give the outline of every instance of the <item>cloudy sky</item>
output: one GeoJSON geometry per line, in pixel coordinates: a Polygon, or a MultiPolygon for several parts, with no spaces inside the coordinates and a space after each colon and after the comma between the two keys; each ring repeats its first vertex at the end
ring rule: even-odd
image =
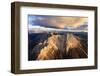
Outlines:
{"type": "Polygon", "coordinates": [[[51,29],[55,29],[70,30],[87,30],[88,24],[88,18],[86,17],[75,17],[61,16],[52,16],[38,15],[28,15],[28,22],[29,30],[32,29],[33,31],[34,28],[39,29],[43,29],[43,31],[46,27],[47,30],[51,29]]]}

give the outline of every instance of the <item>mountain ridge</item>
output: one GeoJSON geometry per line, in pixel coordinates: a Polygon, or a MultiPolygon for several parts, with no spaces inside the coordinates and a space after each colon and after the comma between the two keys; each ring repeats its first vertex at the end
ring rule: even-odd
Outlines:
{"type": "Polygon", "coordinates": [[[38,43],[32,50],[32,57],[33,55],[37,56],[34,58],[37,60],[45,60],[60,59],[66,59],[81,58],[85,58],[89,57],[87,55],[87,48],[85,44],[82,40],[82,39],[77,36],[73,35],[72,33],[68,33],[63,35],[59,35],[56,33],[50,33],[51,35],[52,36],[48,37],[48,39],[43,41],[43,42],[38,43]]]}

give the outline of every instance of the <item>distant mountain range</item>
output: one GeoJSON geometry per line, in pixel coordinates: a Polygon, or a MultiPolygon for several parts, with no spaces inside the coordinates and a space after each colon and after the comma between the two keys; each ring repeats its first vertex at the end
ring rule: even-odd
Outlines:
{"type": "Polygon", "coordinates": [[[36,26],[29,25],[29,33],[38,33],[51,32],[87,32],[87,25],[82,25],[79,27],[74,28],[70,27],[67,27],[63,29],[56,28],[52,28],[39,26],[38,25],[36,26]]]}

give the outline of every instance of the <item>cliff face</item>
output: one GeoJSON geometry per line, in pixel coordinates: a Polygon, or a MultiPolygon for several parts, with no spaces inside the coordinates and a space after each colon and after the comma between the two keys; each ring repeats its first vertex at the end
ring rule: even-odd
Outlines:
{"type": "Polygon", "coordinates": [[[88,57],[87,52],[87,48],[85,44],[82,40],[82,39],[72,34],[67,34],[67,39],[66,46],[67,50],[66,48],[66,54],[68,58],[84,58],[88,57]]]}
{"type": "Polygon", "coordinates": [[[80,37],[79,39],[79,37],[72,34],[68,33],[64,35],[60,35],[52,33],[50,37],[46,40],[43,42],[38,43],[38,45],[37,45],[33,48],[32,53],[33,54],[35,55],[35,59],[40,60],[46,60],[57,59],[61,59],[76,58],[87,58],[87,48],[85,48],[85,45],[82,41],[80,37]]]}
{"type": "Polygon", "coordinates": [[[39,60],[43,59],[41,60],[50,59],[59,59],[63,58],[62,51],[63,53],[64,47],[63,48],[64,41],[64,37],[60,35],[52,35],[52,36],[48,38],[47,45],[48,46],[45,46],[42,50],[41,48],[40,54],[39,54],[37,59],[39,60]]]}

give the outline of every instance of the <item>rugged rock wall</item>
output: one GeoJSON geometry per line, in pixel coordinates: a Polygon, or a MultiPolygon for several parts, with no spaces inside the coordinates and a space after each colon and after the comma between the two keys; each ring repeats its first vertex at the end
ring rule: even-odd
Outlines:
{"type": "Polygon", "coordinates": [[[55,33],[52,33],[50,37],[46,40],[45,41],[40,43],[33,48],[32,53],[34,56],[35,54],[35,59],[40,60],[44,60],[57,59],[61,59],[76,58],[87,58],[87,49],[84,43],[85,42],[82,42],[81,38],[78,38],[80,37],[74,35],[70,33],[68,33],[65,35],[59,35],[55,33]]]}

